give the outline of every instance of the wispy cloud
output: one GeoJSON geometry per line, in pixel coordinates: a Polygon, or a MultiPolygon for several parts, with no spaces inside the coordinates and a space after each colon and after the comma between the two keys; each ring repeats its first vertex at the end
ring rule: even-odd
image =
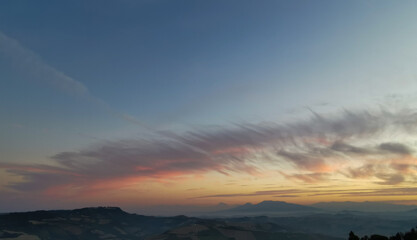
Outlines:
{"type": "MultiPolygon", "coordinates": [[[[201,173],[216,172],[227,175],[234,173],[256,175],[262,177],[262,170],[272,168],[289,180],[309,183],[324,181],[330,177],[337,175],[350,179],[369,179],[369,183],[391,185],[398,185],[414,177],[412,149],[404,144],[388,142],[384,139],[379,142],[374,142],[390,130],[405,136],[416,131],[417,121],[410,121],[416,116],[413,110],[406,109],[394,112],[381,110],[372,112],[364,111],[353,112],[344,111],[338,115],[324,117],[316,113],[309,119],[289,124],[268,123],[252,124],[237,124],[231,128],[222,127],[206,129],[178,134],[166,132],[153,139],[127,139],[118,141],[98,143],[95,147],[86,148],[79,151],[59,153],[52,157],[53,165],[32,165],[2,164],[0,167],[22,177],[26,181],[13,183],[10,187],[21,191],[44,190],[56,186],[75,186],[79,188],[88,188],[101,182],[111,181],[120,185],[133,181],[137,182],[146,179],[166,179],[201,173]],[[288,163],[292,168],[281,167],[288,163]],[[358,146],[355,142],[360,142],[364,146],[358,146]]],[[[297,194],[293,192],[274,193],[278,195],[297,194]]]]}
{"type": "Polygon", "coordinates": [[[238,197],[242,197],[261,196],[280,195],[284,195],[301,193],[305,193],[305,191],[304,190],[296,189],[284,189],[280,190],[276,190],[258,191],[246,193],[242,193],[224,194],[220,194],[208,195],[196,197],[194,198],[219,198],[238,197]]]}
{"type": "Polygon", "coordinates": [[[380,182],[376,182],[379,184],[386,185],[396,185],[404,181],[405,179],[403,175],[397,173],[395,174],[388,174],[380,173],[375,176],[384,181],[380,182]]]}
{"type": "Polygon", "coordinates": [[[374,176],[375,172],[375,168],[374,164],[365,164],[365,165],[355,168],[348,168],[347,171],[348,177],[355,178],[369,178],[370,176],[374,176]]]}
{"type": "Polygon", "coordinates": [[[80,82],[68,76],[62,72],[57,70],[43,61],[39,56],[32,51],[24,47],[16,40],[8,36],[0,31],[0,52],[4,54],[9,57],[15,66],[19,67],[25,71],[27,71],[34,75],[34,76],[47,82],[70,94],[80,96],[90,96],[90,92],[86,86],[80,82]]]}
{"type": "Polygon", "coordinates": [[[345,143],[341,141],[337,141],[333,143],[330,148],[331,150],[343,153],[350,154],[359,154],[357,155],[366,154],[371,154],[372,152],[370,149],[354,146],[350,144],[345,143]]]}
{"type": "Polygon", "coordinates": [[[29,73],[32,78],[39,79],[44,82],[53,86],[63,92],[75,97],[84,99],[92,103],[101,109],[118,118],[149,130],[150,127],[136,118],[125,113],[120,112],[112,108],[107,102],[93,94],[86,85],[79,81],[58,70],[44,61],[43,59],[34,52],[24,47],[16,40],[8,36],[1,31],[0,32],[0,54],[6,56],[13,64],[16,67],[22,72],[29,73]]]}
{"type": "Polygon", "coordinates": [[[221,194],[207,195],[196,197],[194,198],[231,198],[265,196],[286,197],[309,196],[311,197],[316,196],[326,196],[337,195],[347,197],[375,196],[414,196],[417,192],[417,188],[410,187],[404,188],[399,188],[390,187],[386,188],[374,188],[352,189],[354,188],[338,189],[337,190],[331,189],[330,190],[324,189],[321,190],[317,189],[297,189],[293,188],[273,190],[267,191],[259,191],[243,193],[225,194],[221,194]]]}
{"type": "Polygon", "coordinates": [[[284,176],[289,179],[293,179],[301,181],[307,183],[314,183],[321,182],[328,179],[327,178],[331,175],[329,173],[325,173],[317,172],[312,173],[294,174],[287,174],[281,171],[279,172],[284,176]]]}
{"type": "Polygon", "coordinates": [[[289,152],[284,150],[280,150],[277,154],[282,157],[291,162],[296,166],[301,169],[307,170],[310,171],[321,171],[327,168],[324,158],[325,157],[323,153],[315,154],[315,153],[311,151],[302,153],[298,152],[289,152]]]}

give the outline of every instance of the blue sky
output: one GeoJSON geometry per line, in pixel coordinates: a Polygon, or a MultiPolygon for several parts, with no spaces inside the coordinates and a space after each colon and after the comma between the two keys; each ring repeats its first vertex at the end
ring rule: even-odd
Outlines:
{"type": "MultiPolygon", "coordinates": [[[[173,121],[198,123],[209,117],[205,123],[231,121],[255,116],[263,119],[276,118],[286,109],[331,101],[337,104],[350,104],[352,100],[338,100],[338,96],[362,100],[374,96],[382,95],[391,90],[394,80],[381,79],[387,74],[407,74],[409,66],[398,63],[398,59],[412,58],[413,42],[416,27],[404,24],[404,19],[413,22],[413,9],[405,3],[395,4],[391,1],[336,3],[329,1],[321,4],[299,1],[290,2],[268,1],[258,3],[251,1],[170,2],[158,1],[131,2],[127,1],[121,3],[85,1],[67,3],[22,1],[18,3],[6,1],[3,8],[1,26],[3,33],[15,39],[42,58],[44,62],[82,83],[97,97],[104,100],[117,109],[149,122],[164,124],[173,121]],[[407,43],[412,49],[405,48],[407,43]],[[349,86],[348,92],[343,85],[349,86]]],[[[38,86],[44,91],[47,86],[38,86]]]]}
{"type": "MultiPolygon", "coordinates": [[[[303,124],[317,114],[328,119],[341,119],[344,111],[358,112],[369,111],[383,118],[381,112],[415,108],[417,88],[417,47],[416,2],[412,1],[160,1],[6,1],[0,2],[0,138],[1,164],[58,164],[55,157],[64,152],[80,152],[112,142],[140,139],[158,143],[159,138],[203,131],[226,132],[238,126],[271,122],[275,124],[303,124]]],[[[9,195],[18,181],[37,181],[26,173],[13,171],[9,165],[3,168],[3,188],[9,195]]],[[[391,134],[398,142],[410,144],[415,140],[396,132],[391,134]]],[[[370,145],[372,141],[362,138],[362,144],[370,145]]]]}

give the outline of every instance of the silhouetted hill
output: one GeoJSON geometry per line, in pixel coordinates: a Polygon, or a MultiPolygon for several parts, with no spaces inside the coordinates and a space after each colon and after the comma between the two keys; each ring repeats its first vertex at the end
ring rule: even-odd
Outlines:
{"type": "MultiPolygon", "coordinates": [[[[409,229],[415,225],[417,218],[400,219],[387,219],[371,215],[339,214],[313,214],[294,217],[269,217],[265,216],[212,219],[193,218],[181,215],[173,217],[156,217],[130,214],[116,207],[99,207],[70,210],[40,211],[20,213],[11,213],[0,215],[0,239],[15,240],[63,240],[76,239],[101,240],[122,239],[126,240],[155,239],[251,239],[259,240],[270,239],[319,239],[328,240],[345,238],[346,234],[351,230],[360,235],[370,234],[375,232],[386,235],[409,229]]],[[[304,212],[312,208],[283,202],[266,201],[255,205],[251,204],[245,204],[234,210],[258,213],[258,211],[299,211],[304,212]]]]}
{"type": "MultiPolygon", "coordinates": [[[[224,219],[220,220],[192,218],[186,216],[164,217],[155,217],[130,214],[116,207],[99,207],[97,208],[87,208],[72,210],[40,211],[4,214],[0,216],[0,239],[33,240],[61,240],[78,239],[93,240],[97,239],[110,240],[122,239],[126,240],[141,239],[250,239],[257,240],[280,239],[290,239],[295,240],[307,239],[338,240],[338,238],[317,234],[294,232],[290,232],[276,224],[268,222],[269,218],[263,217],[224,219]]],[[[259,205],[263,207],[271,207],[271,203],[267,202],[259,205]]],[[[285,206],[280,202],[280,206],[285,206]]]]}
{"type": "Polygon", "coordinates": [[[215,205],[187,205],[183,204],[173,205],[158,205],[142,207],[136,207],[133,212],[139,212],[145,215],[170,216],[178,215],[180,214],[184,214],[188,216],[199,216],[204,215],[208,213],[216,212],[226,210],[238,206],[236,205],[230,205],[223,203],[219,203],[215,205]]]}
{"type": "Polygon", "coordinates": [[[35,240],[40,239],[57,239],[61,240],[72,239],[122,239],[131,240],[144,239],[151,235],[159,234],[170,229],[186,224],[190,224],[197,219],[184,216],[170,217],[152,217],[126,213],[119,208],[113,207],[100,207],[96,208],[87,208],[72,210],[42,211],[19,213],[12,213],[0,215],[0,239],[13,236],[22,238],[35,240]]]}
{"type": "Polygon", "coordinates": [[[265,222],[259,222],[251,218],[246,218],[247,221],[237,221],[234,219],[230,221],[206,220],[197,222],[193,224],[173,229],[157,236],[152,237],[151,240],[190,239],[217,239],[221,240],[236,239],[261,240],[273,240],[277,239],[284,240],[340,240],[344,238],[331,237],[320,234],[310,234],[295,232],[289,232],[276,224],[265,222]]]}

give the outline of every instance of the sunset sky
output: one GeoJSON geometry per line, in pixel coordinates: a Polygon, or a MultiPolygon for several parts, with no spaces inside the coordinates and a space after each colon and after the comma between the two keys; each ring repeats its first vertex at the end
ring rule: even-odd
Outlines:
{"type": "Polygon", "coordinates": [[[304,204],[326,201],[385,201],[417,205],[417,1],[275,1],[165,0],[123,1],[91,0],[56,1],[2,0],[0,6],[0,212],[107,205],[138,209],[154,205],[201,205],[257,203],[263,200],[273,200],[304,204]]]}

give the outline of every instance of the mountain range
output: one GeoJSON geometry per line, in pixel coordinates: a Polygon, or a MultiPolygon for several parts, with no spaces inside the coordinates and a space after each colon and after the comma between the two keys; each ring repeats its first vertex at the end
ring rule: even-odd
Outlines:
{"type": "Polygon", "coordinates": [[[300,215],[329,212],[330,213],[335,213],[344,211],[348,212],[390,214],[405,214],[412,215],[414,209],[417,213],[417,205],[404,205],[381,202],[352,202],[348,201],[344,202],[321,202],[309,205],[303,205],[278,201],[264,201],[256,204],[248,203],[241,205],[229,205],[224,203],[220,203],[216,205],[208,205],[204,206],[192,205],[161,205],[138,208],[131,208],[129,211],[147,215],[170,216],[183,214],[189,216],[240,216],[251,215],[249,216],[264,215],[286,216],[300,215]]]}
{"type": "Polygon", "coordinates": [[[258,212],[262,211],[269,212],[284,212],[305,211],[316,211],[319,209],[311,207],[295,204],[285,202],[281,201],[264,201],[257,204],[246,203],[246,204],[226,210],[226,211],[235,212],[258,212]]]}
{"type": "Polygon", "coordinates": [[[248,203],[242,205],[226,207],[228,206],[223,204],[223,210],[189,212],[188,215],[195,216],[224,216],[228,217],[233,216],[257,216],[261,215],[270,216],[298,216],[325,213],[332,213],[349,212],[359,214],[373,214],[386,215],[417,216],[417,205],[403,205],[380,202],[322,202],[310,205],[302,205],[284,202],[282,201],[264,201],[256,204],[248,203]]]}
{"type": "Polygon", "coordinates": [[[123,239],[127,240],[140,239],[158,240],[171,239],[244,239],[258,240],[271,239],[314,239],[331,240],[346,239],[349,232],[353,231],[360,235],[369,235],[375,233],[386,235],[392,235],[398,232],[404,232],[416,226],[417,220],[417,210],[411,206],[404,208],[394,204],[387,204],[367,202],[361,203],[325,203],[307,206],[277,201],[266,201],[256,204],[246,204],[221,211],[215,211],[216,215],[201,217],[191,217],[182,215],[167,217],[146,216],[128,213],[117,207],[108,207],[86,208],[71,210],[33,211],[35,212],[6,213],[0,215],[0,240],[32,240],[55,239],[63,240],[76,239],[97,239],[110,240],[123,239]],[[397,212],[375,212],[378,207],[385,207],[392,209],[397,209],[397,212]],[[368,206],[372,212],[359,212],[364,206],[368,206]],[[347,211],[343,206],[355,206],[347,211]],[[336,211],[336,207],[344,210],[336,211]]]}
{"type": "Polygon", "coordinates": [[[302,215],[316,213],[321,212],[321,210],[317,208],[297,204],[289,203],[281,201],[264,201],[257,204],[247,203],[246,204],[234,207],[220,211],[212,212],[207,215],[230,216],[255,216],[259,215],[278,216],[283,216],[288,215],[292,216],[297,215],[302,215]]]}
{"type": "Polygon", "coordinates": [[[262,240],[279,238],[297,240],[307,239],[320,240],[338,240],[342,238],[315,233],[308,233],[292,232],[285,228],[273,223],[268,222],[266,218],[211,219],[205,219],[182,216],[168,217],[154,217],[127,213],[116,207],[100,207],[96,208],[87,208],[71,210],[45,211],[40,211],[20,213],[12,213],[0,215],[0,240],[32,240],[55,239],[63,240],[86,239],[93,240],[97,239],[104,240],[136,240],[147,239],[151,240],[174,239],[245,239],[262,240]]]}

